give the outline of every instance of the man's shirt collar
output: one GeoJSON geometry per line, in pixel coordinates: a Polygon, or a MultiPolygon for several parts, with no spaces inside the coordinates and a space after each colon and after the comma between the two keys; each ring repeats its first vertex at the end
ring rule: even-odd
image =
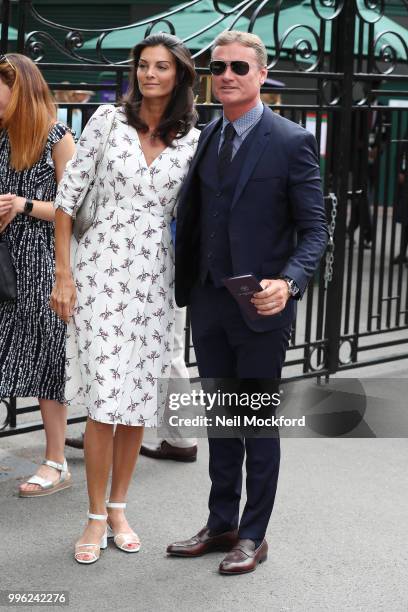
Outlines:
{"type": "MultiPolygon", "coordinates": [[[[259,120],[263,113],[264,108],[263,103],[259,100],[257,104],[243,115],[234,121],[232,123],[237,134],[240,137],[255,124],[259,120]]],[[[222,135],[226,126],[230,122],[223,114],[222,135]]]]}

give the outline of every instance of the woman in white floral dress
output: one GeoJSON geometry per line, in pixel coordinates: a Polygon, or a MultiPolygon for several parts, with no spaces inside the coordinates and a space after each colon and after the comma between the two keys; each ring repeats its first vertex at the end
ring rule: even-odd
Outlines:
{"type": "Polygon", "coordinates": [[[196,119],[193,103],[194,66],[189,52],[176,37],[161,33],[148,37],[133,49],[134,71],[123,107],[103,106],[98,109],[87,125],[78,143],[76,153],[60,184],[56,200],[56,283],[50,303],[62,319],[68,320],[66,400],[68,404],[86,406],[89,415],[85,436],[85,448],[90,518],[84,533],[77,543],[75,559],[84,564],[98,560],[107,521],[115,536],[116,545],[127,552],[136,552],[140,547],[140,541],[127,523],[123,510],[127,491],[141,444],[144,426],[156,426],[158,413],[157,380],[169,374],[172,351],[175,302],[173,295],[174,273],[173,250],[170,229],[179,191],[196,148],[199,132],[193,127],[196,119]],[[70,263],[71,219],[94,178],[98,189],[98,205],[93,225],[81,238],[70,263]],[[109,502],[105,502],[108,477],[112,466],[112,481],[109,502]]]}

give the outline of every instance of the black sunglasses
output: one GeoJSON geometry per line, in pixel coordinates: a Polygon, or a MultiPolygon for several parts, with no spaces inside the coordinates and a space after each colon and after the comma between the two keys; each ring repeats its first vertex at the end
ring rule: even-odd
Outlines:
{"type": "Polygon", "coordinates": [[[230,66],[232,71],[239,76],[243,76],[249,73],[250,65],[248,62],[239,60],[233,61],[212,60],[209,65],[209,69],[212,75],[218,76],[222,74],[226,71],[228,65],[230,66]]]}

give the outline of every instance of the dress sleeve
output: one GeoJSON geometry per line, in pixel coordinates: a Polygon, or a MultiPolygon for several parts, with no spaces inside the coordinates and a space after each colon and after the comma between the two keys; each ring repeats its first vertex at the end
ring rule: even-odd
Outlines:
{"type": "Polygon", "coordinates": [[[106,123],[111,121],[111,114],[115,112],[115,107],[112,105],[103,105],[98,108],[85,127],[77,144],[75,153],[73,157],[67,164],[62,178],[59,184],[57,193],[54,204],[55,209],[60,209],[75,219],[77,211],[91,183],[95,177],[98,150],[104,140],[104,136],[106,132],[106,123]]]}
{"type": "Polygon", "coordinates": [[[48,143],[51,148],[63,138],[67,132],[72,134],[72,130],[63,122],[57,122],[51,129],[49,133],[48,139],[48,143]]]}
{"type": "Polygon", "coordinates": [[[177,213],[178,203],[183,192],[183,188],[186,183],[187,177],[192,160],[196,152],[200,136],[200,131],[196,128],[192,128],[186,137],[186,156],[185,160],[186,168],[186,174],[182,177],[181,182],[181,187],[179,191],[175,200],[172,215],[173,219],[177,219],[177,213]]]}

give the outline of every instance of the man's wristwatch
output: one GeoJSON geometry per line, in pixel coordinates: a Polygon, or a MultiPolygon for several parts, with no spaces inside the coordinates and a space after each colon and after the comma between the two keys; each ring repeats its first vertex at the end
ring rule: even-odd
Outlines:
{"type": "Polygon", "coordinates": [[[26,199],[23,212],[24,212],[25,215],[29,215],[32,212],[33,208],[33,201],[30,199],[26,199]]]}
{"type": "Polygon", "coordinates": [[[286,281],[288,288],[288,290],[290,297],[296,297],[299,292],[299,288],[294,280],[286,276],[282,279],[286,281]]]}

